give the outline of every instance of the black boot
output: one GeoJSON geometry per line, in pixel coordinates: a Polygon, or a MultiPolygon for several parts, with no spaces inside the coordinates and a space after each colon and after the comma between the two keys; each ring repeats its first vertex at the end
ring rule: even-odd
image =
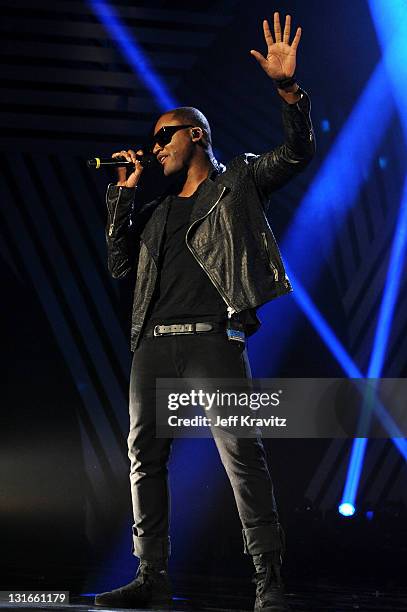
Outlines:
{"type": "Polygon", "coordinates": [[[280,576],[281,560],[282,562],[280,551],[274,551],[269,553],[253,555],[253,560],[256,570],[253,580],[257,585],[254,612],[286,612],[290,610],[284,596],[284,586],[280,576]]]}
{"type": "Polygon", "coordinates": [[[158,607],[167,609],[171,607],[172,603],[172,590],[167,570],[166,563],[155,563],[144,560],[141,560],[135,579],[128,584],[112,591],[99,594],[95,598],[95,605],[110,607],[129,608],[135,608],[158,607]]]}

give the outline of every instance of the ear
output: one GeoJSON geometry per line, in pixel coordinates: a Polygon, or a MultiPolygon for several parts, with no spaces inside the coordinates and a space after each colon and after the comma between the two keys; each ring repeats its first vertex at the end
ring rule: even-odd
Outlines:
{"type": "Polygon", "coordinates": [[[192,131],[192,139],[193,141],[197,141],[201,139],[202,138],[203,132],[201,128],[193,128],[192,131]]]}

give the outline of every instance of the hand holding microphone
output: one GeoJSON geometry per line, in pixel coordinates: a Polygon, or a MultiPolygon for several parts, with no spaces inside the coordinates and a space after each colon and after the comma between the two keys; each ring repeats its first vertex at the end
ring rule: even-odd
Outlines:
{"type": "Polygon", "coordinates": [[[142,156],[143,152],[140,148],[136,154],[133,150],[123,151],[117,152],[112,154],[112,158],[123,158],[130,162],[134,163],[134,169],[126,179],[127,171],[127,167],[117,167],[118,176],[118,180],[117,185],[127,187],[134,188],[137,184],[139,180],[141,174],[143,170],[143,166],[139,160],[135,155],[142,156]]]}
{"type": "Polygon", "coordinates": [[[117,185],[122,186],[134,187],[133,183],[136,178],[136,185],[143,168],[157,163],[156,157],[152,152],[143,153],[143,150],[139,149],[136,154],[133,150],[124,150],[112,154],[111,158],[95,158],[87,160],[87,166],[90,168],[99,169],[103,167],[117,167],[119,180],[117,185]],[[127,168],[128,168],[135,169],[126,180],[127,168]]]}

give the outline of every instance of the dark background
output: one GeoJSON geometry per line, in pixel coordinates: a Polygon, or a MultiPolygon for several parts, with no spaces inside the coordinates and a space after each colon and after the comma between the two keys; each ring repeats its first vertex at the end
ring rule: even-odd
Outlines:
{"type": "MultiPolygon", "coordinates": [[[[106,264],[104,191],[112,175],[87,170],[85,160],[140,144],[162,109],[85,0],[2,1],[0,10],[1,68],[1,244],[3,383],[0,437],[0,528],[2,588],[62,587],[76,591],[101,590],[134,574],[135,562],[131,555],[131,516],[126,439],[128,423],[127,398],[130,358],[128,331],[132,284],[110,279],[106,264]]],[[[270,210],[270,223],[280,243],[304,194],[313,181],[382,57],[366,1],[344,3],[235,1],[193,2],[111,2],[178,105],[198,106],[210,119],[217,158],[225,162],[242,151],[263,152],[281,142],[280,100],[271,83],[248,52],[252,47],[264,51],[261,19],[290,12],[304,30],[298,53],[298,79],[310,95],[318,150],[315,160],[303,174],[275,195],[270,210]]],[[[265,440],[282,521],[289,541],[285,573],[289,580],[335,576],[350,580],[356,576],[392,584],[402,579],[401,561],[406,553],[406,463],[390,439],[369,441],[354,517],[345,519],[338,514],[352,440],[265,440]],[[375,510],[374,521],[366,520],[365,510],[375,510]]],[[[387,263],[400,201],[406,152],[398,116],[395,109],[329,257],[317,243],[310,257],[322,259],[319,280],[312,289],[312,299],[363,372],[371,350],[386,270],[378,267],[373,252],[387,263]],[[344,274],[344,259],[353,274],[344,274]]],[[[241,531],[231,489],[211,440],[178,441],[171,458],[173,571],[185,577],[246,575],[252,570],[242,554],[241,531]]],[[[253,361],[253,376],[341,377],[346,375],[302,311],[295,331],[276,360],[267,349],[260,354],[249,339],[249,354],[253,361]]],[[[406,376],[406,286],[400,286],[383,376],[406,376]]],[[[270,305],[259,334],[278,334],[279,326],[291,323],[270,305]]],[[[138,197],[148,200],[161,184],[160,176],[146,177],[138,197]]]]}

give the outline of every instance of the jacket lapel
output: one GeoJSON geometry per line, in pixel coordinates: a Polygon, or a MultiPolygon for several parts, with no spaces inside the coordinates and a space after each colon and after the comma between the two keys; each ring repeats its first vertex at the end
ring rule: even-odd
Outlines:
{"type": "Polygon", "coordinates": [[[214,205],[224,194],[227,188],[219,182],[215,182],[210,179],[206,179],[199,187],[198,194],[192,209],[189,225],[190,226],[198,219],[205,216],[214,205]]]}
{"type": "Polygon", "coordinates": [[[162,240],[168,214],[171,197],[169,196],[159,201],[144,228],[140,236],[141,238],[155,262],[157,265],[162,240]]]}
{"type": "MultiPolygon", "coordinates": [[[[171,195],[157,198],[157,203],[154,210],[144,228],[141,234],[141,238],[148,250],[150,254],[157,263],[169,210],[171,195]]],[[[198,193],[192,209],[189,223],[189,227],[198,219],[205,216],[214,205],[224,194],[228,190],[227,186],[215,181],[208,177],[198,188],[198,193]]],[[[154,201],[150,206],[154,206],[154,201]]]]}

